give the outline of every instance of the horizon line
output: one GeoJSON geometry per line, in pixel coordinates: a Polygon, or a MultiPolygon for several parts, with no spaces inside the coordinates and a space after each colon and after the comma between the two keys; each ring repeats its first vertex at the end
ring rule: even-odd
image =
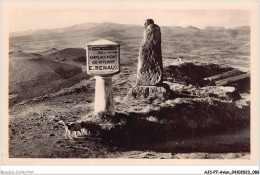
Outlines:
{"type": "MultiPolygon", "coordinates": [[[[123,23],[119,23],[111,22],[105,21],[107,22],[102,22],[98,23],[94,22],[80,23],[66,26],[62,27],[46,28],[31,29],[27,30],[13,31],[8,32],[10,33],[14,33],[25,32],[41,30],[52,30],[66,28],[75,26],[79,25],[90,24],[101,24],[106,23],[113,24],[126,25],[139,26],[144,27],[141,25],[135,24],[123,23]]],[[[232,29],[242,27],[252,27],[249,25],[243,25],[229,28],[220,26],[207,26],[203,28],[198,27],[194,25],[182,26],[181,25],[171,26],[162,25],[159,27],[180,27],[184,28],[193,27],[197,28],[201,30],[204,30],[208,27],[217,27],[227,29],[232,29]]]]}

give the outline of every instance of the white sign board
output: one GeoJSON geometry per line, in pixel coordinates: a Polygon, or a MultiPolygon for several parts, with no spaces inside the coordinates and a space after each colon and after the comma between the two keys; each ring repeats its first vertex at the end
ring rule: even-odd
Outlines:
{"type": "Polygon", "coordinates": [[[99,40],[94,42],[87,44],[87,73],[91,75],[112,75],[120,72],[120,48],[119,44],[106,40],[99,40]]]}

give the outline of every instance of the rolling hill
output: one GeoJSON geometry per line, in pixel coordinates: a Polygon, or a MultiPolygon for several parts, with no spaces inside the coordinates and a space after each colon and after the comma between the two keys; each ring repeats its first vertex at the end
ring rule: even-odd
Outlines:
{"type": "Polygon", "coordinates": [[[55,48],[52,48],[48,49],[44,51],[38,52],[38,54],[45,56],[51,54],[55,53],[55,52],[59,51],[59,50],[55,48]]]}
{"type": "MultiPolygon", "coordinates": [[[[99,39],[107,39],[119,43],[121,50],[121,63],[127,65],[136,64],[136,60],[139,52],[139,48],[143,38],[143,26],[135,25],[130,25],[110,23],[106,22],[107,23],[92,23],[82,24],[56,29],[51,29],[30,31],[29,33],[12,33],[10,40],[10,50],[20,50],[31,53],[40,53],[44,52],[49,53],[50,58],[60,58],[57,60],[69,59],[65,53],[81,56],[80,61],[84,62],[83,50],[88,42],[99,39]],[[83,48],[81,49],[73,49],[73,52],[71,48],[83,48]],[[58,50],[49,50],[55,48],[58,50]]],[[[245,26],[227,29],[222,27],[214,26],[204,28],[206,29],[201,29],[191,26],[186,27],[174,26],[160,26],[162,34],[162,49],[163,57],[167,59],[174,59],[180,56],[190,60],[209,62],[224,64],[237,67],[249,69],[249,60],[250,56],[249,52],[250,48],[250,26],[245,26]]]]}
{"type": "Polygon", "coordinates": [[[54,90],[64,87],[72,85],[70,79],[76,76],[76,80],[79,76],[78,75],[82,73],[82,69],[80,67],[73,65],[61,63],[49,60],[38,54],[26,53],[21,51],[17,53],[10,53],[9,70],[9,94],[16,94],[16,101],[19,99],[26,99],[45,94],[54,90]]]}
{"type": "Polygon", "coordinates": [[[46,55],[44,56],[47,58],[54,60],[54,59],[62,61],[69,60],[71,61],[86,62],[86,50],[82,48],[65,48],[67,49],[57,50],[56,51],[46,55]]]}

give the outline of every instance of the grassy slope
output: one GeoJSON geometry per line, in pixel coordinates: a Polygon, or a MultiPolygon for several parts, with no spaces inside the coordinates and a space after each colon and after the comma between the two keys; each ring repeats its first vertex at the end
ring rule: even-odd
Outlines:
{"type": "Polygon", "coordinates": [[[10,99],[10,106],[15,102],[25,99],[27,99],[38,96],[48,93],[56,91],[64,87],[70,86],[74,83],[79,82],[82,76],[81,74],[82,72],[81,68],[77,66],[53,61],[45,59],[40,56],[36,55],[23,53],[22,54],[11,54],[10,58],[9,71],[9,94],[19,94],[14,98],[10,99]]]}

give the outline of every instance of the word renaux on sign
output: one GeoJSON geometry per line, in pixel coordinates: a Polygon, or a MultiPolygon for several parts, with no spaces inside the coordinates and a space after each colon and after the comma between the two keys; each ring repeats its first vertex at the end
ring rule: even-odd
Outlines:
{"type": "Polygon", "coordinates": [[[104,75],[115,74],[119,72],[120,70],[120,55],[119,45],[113,46],[94,46],[88,45],[87,52],[87,70],[88,74],[97,75],[104,75]]]}

